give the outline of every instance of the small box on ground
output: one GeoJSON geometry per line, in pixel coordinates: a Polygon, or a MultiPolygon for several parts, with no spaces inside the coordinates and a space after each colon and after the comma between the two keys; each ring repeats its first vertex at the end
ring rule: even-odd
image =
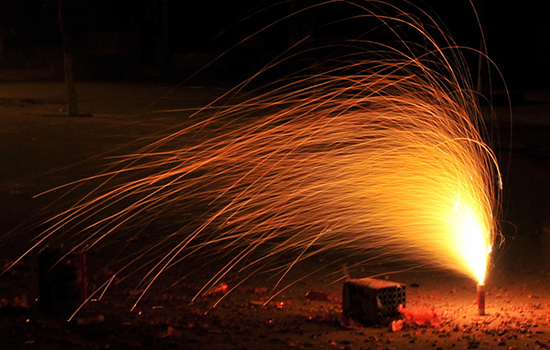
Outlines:
{"type": "Polygon", "coordinates": [[[73,313],[86,299],[87,282],[86,277],[87,268],[86,263],[86,254],[83,252],[68,252],[60,248],[51,248],[47,247],[38,254],[39,286],[39,298],[41,311],[45,313],[54,313],[66,315],[73,313]]]}
{"type": "Polygon", "coordinates": [[[358,324],[366,326],[379,325],[386,325],[400,316],[398,309],[399,305],[405,307],[406,297],[406,287],[404,284],[393,282],[369,278],[355,279],[344,281],[342,301],[343,324],[358,324]]]}

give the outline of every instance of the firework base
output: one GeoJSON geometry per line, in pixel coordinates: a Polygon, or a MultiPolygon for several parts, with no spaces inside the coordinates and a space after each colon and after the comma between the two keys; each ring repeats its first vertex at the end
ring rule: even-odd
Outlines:
{"type": "Polygon", "coordinates": [[[400,316],[398,309],[399,305],[405,306],[406,296],[405,290],[406,286],[399,283],[368,278],[362,279],[355,279],[344,282],[342,300],[342,322],[345,324],[352,324],[356,323],[367,326],[378,325],[386,325],[400,316]]]}

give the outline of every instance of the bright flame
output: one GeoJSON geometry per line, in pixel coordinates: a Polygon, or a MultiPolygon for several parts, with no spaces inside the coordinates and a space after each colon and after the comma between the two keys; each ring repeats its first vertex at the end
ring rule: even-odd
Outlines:
{"type": "MultiPolygon", "coordinates": [[[[494,183],[501,180],[493,153],[483,142],[479,128],[484,123],[464,64],[450,39],[438,32],[448,49],[441,49],[416,18],[405,13],[375,17],[371,11],[353,4],[355,9],[365,10],[366,17],[379,19],[381,26],[396,36],[397,48],[364,40],[348,41],[330,48],[334,51],[357,49],[358,53],[327,59],[326,67],[319,65],[316,74],[268,86],[269,91],[238,104],[221,108],[212,116],[195,115],[197,122],[150,145],[121,161],[118,169],[103,175],[109,180],[99,188],[96,197],[86,198],[61,215],[42,238],[54,237],[54,233],[76,226],[86,219],[94,220],[78,237],[77,245],[93,247],[127,227],[143,227],[160,217],[181,227],[144,248],[140,256],[153,264],[143,283],[152,283],[160,273],[177,261],[196,255],[213,245],[216,249],[205,251],[227,257],[229,262],[212,278],[203,291],[217,284],[232,270],[256,272],[258,265],[271,260],[279,266],[282,278],[293,265],[316,254],[341,248],[354,250],[359,254],[374,252],[378,257],[389,256],[441,268],[455,270],[483,283],[497,227],[494,213],[499,207],[494,183]],[[408,31],[423,41],[422,47],[399,35],[399,30],[408,31]]],[[[394,6],[376,2],[392,11],[394,6]]]]}
{"type": "Polygon", "coordinates": [[[491,251],[491,242],[489,232],[490,228],[481,222],[479,216],[469,206],[463,205],[459,205],[459,209],[454,218],[450,219],[456,226],[456,231],[452,234],[458,238],[455,245],[450,250],[455,250],[458,258],[470,272],[470,274],[476,278],[479,284],[484,284],[486,274],[488,258],[491,251]]]}

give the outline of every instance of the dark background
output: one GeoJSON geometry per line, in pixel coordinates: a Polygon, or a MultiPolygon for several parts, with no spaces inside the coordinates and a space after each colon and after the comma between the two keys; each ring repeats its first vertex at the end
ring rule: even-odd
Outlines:
{"type": "MultiPolygon", "coordinates": [[[[267,24],[299,9],[317,3],[311,0],[285,2],[244,0],[227,2],[168,0],[76,0],[68,2],[67,19],[75,54],[77,80],[160,77],[181,79],[208,65],[218,56],[267,24]]],[[[550,73],[550,25],[540,1],[507,2],[491,0],[474,0],[486,38],[489,55],[503,73],[506,82],[511,89],[546,88],[550,73]]],[[[57,0],[0,0],[0,71],[14,73],[3,75],[9,79],[18,79],[17,71],[41,70],[42,74],[33,78],[61,79],[63,75],[60,32],[57,15],[57,0]]],[[[205,69],[205,76],[218,81],[241,79],[260,67],[297,41],[310,34],[310,42],[322,43],[323,31],[318,27],[331,19],[357,15],[352,6],[341,3],[319,7],[312,11],[294,17],[262,32],[236,47],[205,69]]],[[[480,33],[475,14],[469,1],[414,0],[414,3],[445,25],[457,44],[476,49],[480,48],[480,33]]],[[[368,22],[348,21],[331,34],[352,38],[367,31],[368,22]]],[[[465,52],[471,70],[476,74],[477,55],[465,52]]],[[[398,7],[418,13],[416,9],[399,2],[398,7]]],[[[493,80],[497,88],[503,86],[498,78],[493,80]]],[[[360,1],[353,1],[357,4],[366,4],[360,1]]]]}
{"type": "MultiPolygon", "coordinates": [[[[550,172],[549,125],[550,97],[548,93],[550,26],[542,1],[528,0],[519,1],[473,0],[480,15],[489,53],[512,91],[526,92],[524,101],[513,106],[513,119],[507,106],[495,106],[489,142],[496,152],[504,179],[502,232],[506,237],[505,245],[493,253],[487,298],[490,316],[481,322],[475,311],[475,281],[439,271],[424,270],[389,273],[397,269],[359,258],[360,269],[350,270],[353,277],[377,276],[409,284],[407,306],[429,305],[447,320],[440,328],[410,328],[395,334],[383,328],[343,329],[340,322],[341,267],[334,265],[324,271],[331,259],[311,259],[300,269],[292,268],[292,277],[300,281],[264,309],[257,302],[268,296],[258,292],[269,286],[264,274],[255,276],[231,293],[216,310],[205,312],[218,297],[189,301],[220,268],[218,263],[196,268],[197,275],[169,289],[163,289],[195,269],[193,265],[183,264],[162,274],[167,283],[153,286],[135,312],[128,312],[137,297],[134,280],[110,288],[102,302],[90,303],[82,316],[93,323],[78,327],[39,311],[37,263],[32,255],[0,278],[0,342],[2,349],[224,349],[271,349],[298,348],[379,349],[548,348],[550,328],[550,254],[550,188],[547,176],[550,172]],[[305,299],[309,291],[321,291],[331,302],[305,299]]],[[[295,16],[237,45],[243,39],[276,20],[318,2],[314,0],[275,3],[271,1],[111,0],[69,0],[68,14],[81,110],[94,118],[67,118],[63,71],[62,39],[57,16],[58,0],[0,0],[0,233],[0,269],[8,266],[31,245],[26,237],[40,234],[44,226],[19,231],[20,227],[60,213],[51,201],[78,201],[96,186],[93,182],[74,191],[64,188],[44,197],[34,195],[99,173],[107,155],[126,154],[137,138],[148,142],[153,133],[171,131],[196,109],[206,105],[303,38],[309,38],[299,50],[321,46],[335,37],[353,39],[368,31],[374,40],[384,40],[384,32],[375,31],[376,21],[350,20],[326,30],[321,25],[337,18],[350,18],[358,13],[351,4],[365,4],[359,0],[335,3],[295,16]],[[172,115],[146,112],[179,109],[172,115]],[[177,84],[198,79],[211,84],[177,84]]],[[[446,26],[458,45],[479,49],[480,30],[469,0],[410,0],[446,26]]],[[[98,253],[90,251],[88,265],[90,289],[114,275],[107,264],[120,254],[119,240],[98,253]]],[[[160,232],[154,224],[132,244],[146,244],[160,232]]],[[[463,51],[476,81],[478,56],[467,49],[463,51]]],[[[387,1],[421,17],[420,10],[402,1],[387,1]]],[[[504,85],[493,68],[493,87],[500,90],[504,85]]],[[[316,52],[306,64],[325,58],[316,52]]],[[[295,62],[282,76],[301,66],[301,62],[295,62]]],[[[238,281],[227,280],[231,289],[238,281]]]]}

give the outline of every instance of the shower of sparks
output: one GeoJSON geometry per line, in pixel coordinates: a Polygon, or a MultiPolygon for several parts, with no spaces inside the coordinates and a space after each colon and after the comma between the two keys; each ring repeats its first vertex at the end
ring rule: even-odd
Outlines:
{"type": "MultiPolygon", "coordinates": [[[[380,28],[394,35],[395,43],[375,43],[364,38],[334,44],[334,52],[344,52],[337,57],[329,57],[312,70],[303,70],[257,93],[243,102],[224,106],[208,116],[206,107],[178,131],[115,163],[116,169],[95,178],[104,180],[98,188],[72,207],[52,220],[52,226],[38,239],[37,246],[48,240],[75,239],[74,247],[98,248],[108,239],[120,237],[161,219],[179,226],[130,257],[128,266],[143,257],[148,262],[143,284],[148,287],[165,269],[181,261],[201,254],[205,260],[223,257],[227,263],[210,280],[198,294],[221,282],[230,271],[249,271],[252,275],[264,262],[278,261],[281,280],[292,266],[315,255],[340,249],[355,253],[410,261],[429,266],[457,271],[481,283],[485,281],[490,253],[498,233],[497,222],[500,176],[494,155],[482,139],[484,124],[466,67],[458,49],[426,14],[420,19],[401,12],[397,15],[375,15],[364,6],[344,2],[356,8],[359,17],[379,19],[380,28]],[[410,42],[405,32],[422,38],[421,42],[410,42]],[[436,31],[438,40],[431,36],[428,29],[436,31]]],[[[295,58],[290,50],[264,69],[270,69],[295,58]]],[[[393,5],[375,2],[394,11],[393,5]]]]}

